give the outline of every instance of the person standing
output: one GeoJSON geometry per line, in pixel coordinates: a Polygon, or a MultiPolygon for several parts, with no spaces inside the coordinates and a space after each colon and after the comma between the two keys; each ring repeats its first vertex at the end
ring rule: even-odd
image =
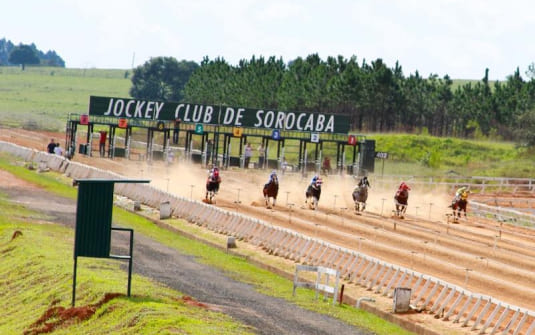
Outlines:
{"type": "Polygon", "coordinates": [[[260,170],[264,168],[265,158],[265,151],[266,151],[263,143],[262,142],[258,148],[259,159],[258,161],[260,170]]]}
{"type": "Polygon", "coordinates": [[[244,168],[247,169],[249,168],[250,158],[251,160],[252,154],[252,148],[250,143],[247,143],[245,147],[244,156],[244,168]]]}
{"type": "Polygon", "coordinates": [[[51,154],[54,154],[55,153],[56,143],[55,144],[53,137],[50,141],[50,142],[47,146],[47,152],[51,154]]]}
{"type": "Polygon", "coordinates": [[[284,175],[288,167],[288,162],[287,162],[285,157],[282,157],[281,167],[282,175],[284,175]]]}
{"type": "Polygon", "coordinates": [[[105,155],[105,149],[107,132],[102,130],[103,131],[99,131],[100,136],[99,143],[99,147],[100,157],[104,157],[105,155]]]}
{"type": "Polygon", "coordinates": [[[63,150],[59,143],[57,143],[54,149],[54,154],[55,154],[59,156],[63,156],[63,150]]]}

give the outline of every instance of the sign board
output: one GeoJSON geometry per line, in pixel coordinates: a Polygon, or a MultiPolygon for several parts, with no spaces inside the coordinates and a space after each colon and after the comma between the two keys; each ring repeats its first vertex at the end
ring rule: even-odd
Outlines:
{"type": "Polygon", "coordinates": [[[226,126],[255,128],[324,133],[348,133],[350,124],[348,115],[304,112],[286,111],[217,105],[205,105],[186,103],[154,101],[125,98],[90,96],[89,115],[142,119],[156,121],[173,121],[180,118],[184,123],[206,124],[226,126]]]}
{"type": "Polygon", "coordinates": [[[239,127],[234,127],[233,130],[233,136],[236,137],[242,137],[243,132],[243,128],[239,127]]]}
{"type": "Polygon", "coordinates": [[[314,143],[319,143],[319,139],[320,139],[319,133],[311,133],[311,142],[314,143]]]}
{"type": "Polygon", "coordinates": [[[385,159],[389,158],[388,157],[388,152],[376,152],[375,155],[376,158],[385,159]]]}
{"type": "Polygon", "coordinates": [[[82,114],[80,117],[80,124],[83,125],[88,125],[89,123],[89,115],[85,114],[82,114]]]}
{"type": "Polygon", "coordinates": [[[128,124],[128,120],[125,118],[120,118],[118,121],[118,127],[121,128],[127,128],[128,124]]]}
{"type": "Polygon", "coordinates": [[[275,128],[272,132],[272,139],[275,140],[280,140],[281,138],[280,134],[280,130],[276,129],[275,128]]]}
{"type": "Polygon", "coordinates": [[[163,121],[159,121],[157,124],[157,129],[161,131],[163,131],[165,128],[165,123],[163,121]]]}
{"type": "Polygon", "coordinates": [[[355,146],[357,142],[356,137],[355,135],[349,135],[348,138],[348,143],[347,141],[348,145],[350,145],[355,146]]]}
{"type": "Polygon", "coordinates": [[[195,134],[202,134],[204,133],[203,124],[198,123],[197,125],[196,123],[195,130],[195,134]]]}

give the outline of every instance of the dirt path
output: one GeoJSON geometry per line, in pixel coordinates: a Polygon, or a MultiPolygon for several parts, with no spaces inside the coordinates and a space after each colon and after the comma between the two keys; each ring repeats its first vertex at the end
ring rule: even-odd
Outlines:
{"type": "MultiPolygon", "coordinates": [[[[162,245],[137,233],[134,242],[134,273],[149,277],[213,307],[252,327],[257,334],[301,334],[305,335],[354,334],[368,334],[366,332],[324,315],[311,312],[297,307],[283,300],[263,295],[257,292],[249,285],[230,279],[218,270],[196,262],[194,258],[162,245]]],[[[19,179],[0,169],[0,192],[7,194],[10,201],[39,212],[44,220],[65,225],[74,228],[76,217],[76,202],[49,193],[19,179]]],[[[118,236],[114,250],[120,254],[128,253],[125,240],[123,250],[120,246],[122,237],[118,236]]]]}

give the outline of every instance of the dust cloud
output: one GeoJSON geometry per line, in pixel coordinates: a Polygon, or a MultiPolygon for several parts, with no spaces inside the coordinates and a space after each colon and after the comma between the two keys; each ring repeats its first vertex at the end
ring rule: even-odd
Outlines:
{"type": "MultiPolygon", "coordinates": [[[[160,161],[149,163],[145,162],[123,161],[123,174],[131,178],[137,178],[150,179],[152,186],[185,198],[200,201],[204,198],[206,181],[208,176],[208,169],[186,161],[174,162],[170,164],[160,161]]],[[[268,180],[271,170],[264,170],[231,168],[227,170],[221,170],[222,181],[218,197],[230,201],[239,202],[245,205],[258,205],[263,201],[262,190],[263,186],[268,180]]],[[[448,207],[451,202],[452,196],[451,191],[443,187],[418,184],[412,184],[409,179],[406,183],[411,187],[406,215],[413,217],[438,221],[445,221],[445,215],[451,211],[448,207]]],[[[338,211],[353,211],[352,192],[359,180],[350,175],[320,175],[323,180],[321,197],[319,203],[320,209],[338,211]]],[[[278,172],[280,184],[277,202],[278,206],[303,206],[305,201],[305,190],[314,174],[309,172],[305,177],[300,173],[284,173],[278,172]]],[[[401,181],[385,184],[369,175],[371,186],[367,203],[366,211],[388,216],[394,209],[394,195],[401,181]]]]}

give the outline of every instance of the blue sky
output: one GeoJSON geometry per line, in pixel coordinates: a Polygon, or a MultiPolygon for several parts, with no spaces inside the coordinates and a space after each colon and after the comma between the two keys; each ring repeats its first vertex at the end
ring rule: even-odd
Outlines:
{"type": "Polygon", "coordinates": [[[5,2],[1,5],[0,36],[18,44],[34,43],[43,51],[54,50],[64,59],[68,68],[113,68],[126,69],[143,64],[152,57],[165,56],[200,62],[205,55],[211,59],[222,57],[234,66],[240,59],[250,59],[253,55],[282,57],[285,62],[317,52],[324,61],[329,56],[357,57],[359,62],[381,58],[392,68],[398,60],[406,76],[417,71],[425,77],[436,73],[440,78],[447,74],[454,79],[481,79],[488,67],[490,80],[503,80],[518,67],[523,78],[529,65],[535,61],[535,44],[532,37],[535,30],[535,2],[528,0],[509,1],[483,0],[334,0],[330,1],[280,0],[265,1],[251,0],[90,0],[22,0],[5,2]]]}

